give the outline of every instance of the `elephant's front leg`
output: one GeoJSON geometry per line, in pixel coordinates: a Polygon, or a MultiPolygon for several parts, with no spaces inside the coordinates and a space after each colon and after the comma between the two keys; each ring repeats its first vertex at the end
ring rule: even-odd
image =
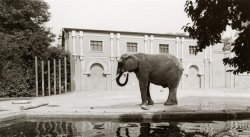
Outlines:
{"type": "Polygon", "coordinates": [[[148,105],[153,105],[154,103],[152,99],[151,100],[150,89],[150,83],[148,81],[147,90],[147,97],[148,105]]]}
{"type": "Polygon", "coordinates": [[[148,100],[147,95],[147,85],[148,83],[144,81],[140,80],[139,83],[140,88],[141,96],[142,103],[140,105],[142,106],[143,105],[147,106],[147,98],[148,100]]]}
{"type": "Polygon", "coordinates": [[[170,87],[169,90],[169,95],[167,101],[163,104],[166,105],[177,105],[178,101],[177,103],[176,91],[177,93],[177,87],[172,88],[174,87],[170,87]]]}

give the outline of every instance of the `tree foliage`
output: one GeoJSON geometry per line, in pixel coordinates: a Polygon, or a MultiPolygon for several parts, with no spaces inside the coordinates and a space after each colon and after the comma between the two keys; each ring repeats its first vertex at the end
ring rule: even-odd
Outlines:
{"type": "Polygon", "coordinates": [[[35,85],[35,74],[34,57],[37,56],[41,60],[45,60],[53,58],[51,57],[63,58],[61,57],[67,54],[62,50],[58,48],[51,48],[49,43],[53,42],[55,35],[51,33],[49,29],[45,27],[44,23],[50,20],[50,14],[48,11],[49,6],[42,0],[0,0],[0,93],[4,96],[29,96],[34,93],[35,85]]]}
{"type": "Polygon", "coordinates": [[[0,3],[0,20],[1,18],[0,27],[0,31],[5,33],[9,33],[13,34],[17,31],[29,30],[36,31],[44,31],[45,27],[43,27],[44,23],[48,22],[49,20],[50,14],[48,11],[49,6],[44,1],[40,0],[14,0],[16,1],[10,0],[1,0],[0,3]]]}
{"type": "Polygon", "coordinates": [[[201,51],[207,47],[207,46],[216,44],[221,42],[223,32],[226,31],[226,27],[229,26],[234,30],[238,31],[238,36],[232,44],[233,48],[232,47],[232,52],[234,52],[236,56],[232,58],[227,58],[223,59],[224,64],[236,68],[232,71],[236,74],[245,72],[250,73],[250,13],[250,0],[187,0],[185,6],[185,11],[190,19],[191,17],[192,23],[184,26],[184,31],[189,33],[190,37],[198,40],[197,45],[197,52],[201,51]]]}

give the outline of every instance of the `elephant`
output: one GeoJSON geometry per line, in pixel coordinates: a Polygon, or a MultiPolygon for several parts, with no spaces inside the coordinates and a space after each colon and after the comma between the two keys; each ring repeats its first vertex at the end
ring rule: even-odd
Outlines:
{"type": "Polygon", "coordinates": [[[135,54],[124,54],[120,57],[118,61],[117,72],[116,83],[120,86],[124,86],[127,84],[129,75],[130,72],[134,72],[139,82],[142,103],[140,105],[142,109],[143,109],[149,105],[153,105],[154,103],[152,99],[151,98],[149,89],[150,85],[150,83],[161,86],[164,88],[168,87],[169,89],[169,94],[167,99],[165,103],[164,104],[165,106],[170,105],[176,105],[178,104],[176,94],[179,83],[184,69],[183,69],[182,65],[178,59],[173,55],[167,53],[161,54],[153,54],[137,53],[135,54]],[[121,83],[120,80],[121,76],[127,72],[126,79],[124,83],[121,83]]]}

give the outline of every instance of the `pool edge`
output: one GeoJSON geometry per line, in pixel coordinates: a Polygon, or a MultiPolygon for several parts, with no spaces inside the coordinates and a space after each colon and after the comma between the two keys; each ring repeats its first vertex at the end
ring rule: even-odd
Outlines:
{"type": "Polygon", "coordinates": [[[242,111],[229,111],[197,112],[176,112],[154,113],[101,113],[90,113],[86,112],[78,113],[70,113],[60,112],[52,113],[30,112],[24,112],[26,111],[18,112],[14,112],[2,115],[0,115],[0,122],[2,122],[21,119],[34,120],[38,119],[43,120],[61,119],[78,120],[87,120],[108,121],[130,122],[147,122],[180,121],[222,121],[233,120],[250,119],[250,111],[246,110],[242,111]]]}

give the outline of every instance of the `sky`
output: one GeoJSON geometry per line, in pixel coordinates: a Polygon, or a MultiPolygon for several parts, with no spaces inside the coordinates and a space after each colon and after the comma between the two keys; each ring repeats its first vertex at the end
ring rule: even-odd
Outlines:
{"type": "Polygon", "coordinates": [[[73,28],[92,29],[113,30],[142,32],[163,33],[183,33],[182,27],[190,21],[184,11],[185,0],[45,0],[50,6],[51,17],[50,21],[45,25],[50,28],[51,28],[52,32],[58,36],[60,33],[60,29],[68,27],[73,28]]]}

